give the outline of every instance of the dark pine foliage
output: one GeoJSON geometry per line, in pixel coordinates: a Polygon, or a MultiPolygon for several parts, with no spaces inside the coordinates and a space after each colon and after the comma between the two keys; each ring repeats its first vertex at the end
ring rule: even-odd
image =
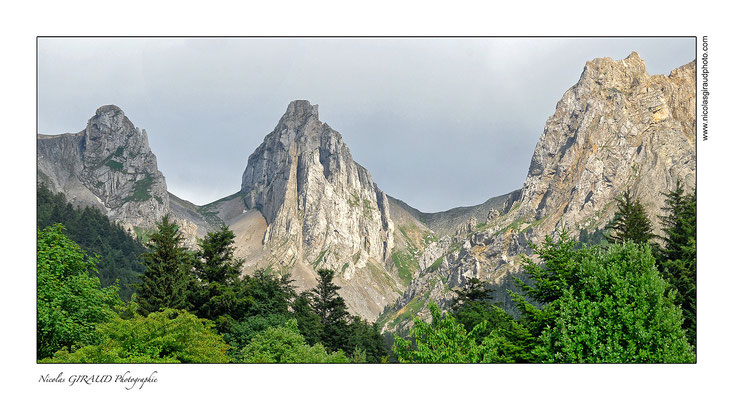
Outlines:
{"type": "Polygon", "coordinates": [[[314,289],[299,296],[294,306],[295,313],[300,329],[304,330],[304,335],[310,342],[318,334],[317,341],[322,343],[329,351],[343,350],[348,354],[353,356],[356,352],[363,351],[366,357],[366,362],[375,363],[380,362],[387,354],[384,338],[375,323],[370,323],[348,313],[345,302],[338,292],[339,286],[333,282],[334,271],[325,269],[318,270],[317,284],[314,289]]]}
{"type": "Polygon", "coordinates": [[[450,307],[450,311],[456,321],[464,326],[469,332],[480,323],[488,320],[485,335],[490,334],[492,330],[501,327],[506,327],[511,318],[508,314],[494,303],[494,298],[492,294],[494,290],[490,288],[488,282],[484,282],[477,278],[470,278],[462,287],[452,291],[457,295],[450,307]]]}
{"type": "Polygon", "coordinates": [[[219,230],[207,233],[204,239],[199,239],[199,249],[195,253],[193,268],[192,290],[189,294],[189,301],[195,314],[199,317],[208,319],[216,322],[220,331],[230,324],[232,319],[242,315],[244,300],[238,296],[237,290],[241,287],[242,282],[240,276],[243,260],[234,258],[234,233],[226,226],[222,226],[219,230]]]}
{"type": "Polygon", "coordinates": [[[165,308],[182,309],[187,309],[191,308],[189,300],[193,284],[192,265],[194,261],[193,254],[182,245],[183,239],[178,227],[167,214],[158,225],[156,231],[150,235],[148,245],[149,251],[141,256],[147,268],[138,287],[137,298],[142,314],[145,315],[165,308]]]}
{"type": "Polygon", "coordinates": [[[320,318],[323,329],[323,334],[321,341],[327,349],[335,350],[340,348],[348,352],[347,347],[348,339],[348,314],[344,300],[337,292],[340,287],[333,283],[334,271],[326,269],[318,269],[317,286],[311,291],[312,297],[312,306],[314,311],[320,318]]]}
{"type": "Polygon", "coordinates": [[[678,182],[675,188],[668,193],[664,193],[666,205],[663,209],[667,214],[660,218],[664,234],[662,238],[663,244],[657,256],[659,269],[663,276],[678,292],[674,302],[682,308],[684,320],[683,327],[687,332],[687,336],[691,345],[696,346],[696,201],[696,190],[691,194],[684,194],[681,184],[678,182]]]}
{"type": "Polygon", "coordinates": [[[118,224],[112,222],[98,210],[90,207],[82,208],[73,207],[66,199],[63,193],[54,194],[44,183],[37,187],[37,229],[43,229],[59,222],[66,228],[65,233],[69,238],[75,242],[88,254],[95,254],[99,256],[99,261],[97,265],[98,275],[102,287],[107,287],[119,280],[120,296],[125,300],[129,300],[135,290],[133,286],[139,282],[139,275],[145,271],[145,267],[139,256],[147,250],[140,241],[135,239],[123,228],[118,224]]]}
{"type": "Polygon", "coordinates": [[[622,243],[625,241],[632,241],[638,244],[645,244],[655,237],[653,236],[651,222],[641,202],[637,199],[632,199],[630,191],[626,189],[616,201],[618,208],[611,222],[605,228],[610,230],[609,237],[609,241],[616,243],[622,243]]]}

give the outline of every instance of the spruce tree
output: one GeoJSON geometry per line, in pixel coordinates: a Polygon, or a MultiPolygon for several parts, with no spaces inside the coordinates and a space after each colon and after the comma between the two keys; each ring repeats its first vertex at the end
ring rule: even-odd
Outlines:
{"type": "Polygon", "coordinates": [[[237,291],[241,283],[240,275],[243,263],[243,259],[234,258],[234,233],[226,226],[222,226],[219,230],[207,233],[205,237],[198,241],[199,247],[195,254],[195,261],[193,267],[195,279],[189,300],[197,316],[216,321],[220,331],[225,331],[224,327],[229,325],[233,317],[240,317],[244,300],[239,297],[237,291]]]}
{"type": "Polygon", "coordinates": [[[208,232],[204,239],[200,239],[198,242],[200,248],[196,253],[199,262],[195,265],[195,270],[197,278],[206,283],[213,283],[228,284],[233,282],[239,278],[244,260],[233,257],[235,248],[234,244],[235,234],[230,230],[228,226],[224,225],[218,231],[208,232]]]}
{"type": "Polygon", "coordinates": [[[651,223],[643,206],[638,199],[632,199],[630,192],[627,188],[616,201],[618,208],[612,220],[605,228],[610,230],[609,241],[616,243],[622,243],[625,241],[632,241],[638,244],[647,244],[653,237],[652,228],[651,223]]]}
{"type": "Polygon", "coordinates": [[[674,302],[682,308],[684,320],[683,326],[686,330],[688,339],[692,345],[696,346],[696,192],[685,195],[680,183],[678,182],[674,190],[663,194],[666,198],[666,206],[662,209],[667,213],[660,218],[664,234],[662,238],[663,244],[658,256],[658,266],[663,276],[678,292],[674,302]]]}
{"type": "Polygon", "coordinates": [[[348,345],[348,314],[344,300],[337,292],[340,287],[333,283],[334,271],[326,269],[318,269],[317,285],[312,291],[312,303],[315,313],[320,317],[323,328],[323,335],[321,338],[322,343],[329,349],[333,351],[338,349],[342,349],[349,352],[348,345]]]}
{"type": "Polygon", "coordinates": [[[462,288],[452,290],[457,296],[452,302],[450,310],[457,322],[463,325],[467,331],[470,331],[476,326],[487,320],[487,335],[492,330],[500,326],[506,326],[507,317],[505,312],[497,307],[493,303],[492,289],[488,287],[488,283],[475,278],[470,278],[462,288]]]}
{"type": "Polygon", "coordinates": [[[150,251],[141,255],[143,262],[147,268],[138,287],[137,298],[143,315],[166,308],[181,309],[187,309],[189,305],[188,298],[192,283],[192,256],[182,244],[183,239],[178,227],[167,214],[157,226],[157,231],[150,235],[148,246],[150,251]]]}
{"type": "Polygon", "coordinates": [[[323,325],[321,321],[321,317],[312,309],[312,292],[303,292],[294,299],[293,306],[293,314],[297,321],[299,330],[306,340],[309,345],[313,345],[319,342],[323,334],[323,325]]]}

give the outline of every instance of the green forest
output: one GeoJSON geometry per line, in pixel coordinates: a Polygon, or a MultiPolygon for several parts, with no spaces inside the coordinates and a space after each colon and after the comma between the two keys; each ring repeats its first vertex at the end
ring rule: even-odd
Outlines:
{"type": "Polygon", "coordinates": [[[234,234],[226,225],[200,239],[196,251],[185,247],[180,229],[170,217],[164,217],[143,244],[93,208],[75,209],[59,194],[53,194],[44,186],[38,187],[37,286],[37,360],[42,363],[548,363],[695,363],[696,355],[696,193],[684,193],[680,186],[665,194],[667,206],[651,215],[627,191],[617,199],[617,213],[604,230],[591,233],[582,231],[578,242],[564,231],[532,248],[540,261],[523,257],[524,279],[515,278],[520,291],[510,293],[521,314],[515,317],[495,304],[489,283],[474,278],[454,290],[456,297],[447,312],[430,303],[431,322],[416,318],[408,335],[394,338],[394,345],[388,348],[378,326],[348,312],[331,270],[318,269],[317,286],[298,294],[289,276],[258,271],[250,275],[241,275],[242,260],[234,257],[234,234]],[[657,218],[663,227],[661,236],[653,235],[651,218],[657,218]]]}

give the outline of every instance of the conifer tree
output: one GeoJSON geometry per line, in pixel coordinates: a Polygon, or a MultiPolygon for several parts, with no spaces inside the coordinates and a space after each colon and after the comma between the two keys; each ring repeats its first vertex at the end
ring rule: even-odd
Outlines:
{"type": "Polygon", "coordinates": [[[183,239],[178,227],[167,214],[157,226],[157,231],[150,235],[148,246],[151,251],[140,256],[147,268],[138,287],[138,301],[143,315],[166,308],[181,309],[189,308],[188,298],[192,283],[192,257],[188,250],[182,245],[183,239]]]}
{"type": "Polygon", "coordinates": [[[312,305],[315,312],[320,318],[323,329],[323,335],[321,339],[324,345],[328,348],[332,350],[340,349],[347,350],[348,336],[348,314],[344,300],[337,292],[340,287],[333,283],[334,271],[326,269],[318,269],[317,285],[312,291],[312,305]]]}
{"type": "Polygon", "coordinates": [[[638,199],[632,199],[630,192],[627,188],[616,201],[618,210],[616,212],[613,219],[605,228],[610,230],[609,241],[616,243],[621,243],[625,241],[632,241],[638,244],[643,244],[648,243],[654,236],[652,232],[652,228],[651,223],[643,206],[638,199]]]}
{"type": "Polygon", "coordinates": [[[663,194],[666,198],[666,205],[663,209],[667,214],[660,217],[662,231],[666,234],[662,237],[663,245],[659,252],[658,259],[658,266],[663,276],[678,292],[674,302],[682,308],[684,320],[683,326],[686,330],[689,342],[694,346],[696,345],[696,192],[685,195],[681,185],[678,181],[674,190],[663,194]]]}
{"type": "Polygon", "coordinates": [[[196,275],[202,282],[211,283],[229,284],[239,278],[244,260],[233,257],[235,248],[234,243],[235,236],[234,232],[230,230],[228,226],[224,225],[218,231],[208,232],[204,239],[198,241],[200,249],[196,252],[197,258],[201,261],[195,264],[195,271],[196,275]]]}
{"type": "Polygon", "coordinates": [[[204,238],[199,240],[199,250],[195,252],[196,259],[193,266],[195,278],[194,287],[190,294],[189,300],[198,316],[216,321],[220,330],[230,323],[229,319],[241,316],[243,299],[238,296],[237,291],[241,283],[240,275],[243,263],[243,259],[234,258],[234,240],[235,236],[228,226],[222,226],[219,230],[207,233],[204,238]]]}
{"type": "Polygon", "coordinates": [[[507,317],[505,312],[494,305],[493,302],[492,289],[488,287],[488,283],[482,281],[477,278],[470,278],[462,288],[452,290],[457,296],[453,301],[450,308],[452,316],[469,331],[482,322],[487,321],[487,334],[495,328],[506,325],[507,317]]]}
{"type": "Polygon", "coordinates": [[[303,292],[295,298],[293,305],[293,314],[297,321],[299,330],[306,340],[309,345],[313,345],[319,342],[323,334],[323,327],[320,316],[313,310],[311,303],[312,292],[303,292]]]}

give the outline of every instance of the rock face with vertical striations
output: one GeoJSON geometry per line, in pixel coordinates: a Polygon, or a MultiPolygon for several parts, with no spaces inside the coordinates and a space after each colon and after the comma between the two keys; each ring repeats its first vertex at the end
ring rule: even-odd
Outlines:
{"type": "Polygon", "coordinates": [[[242,180],[241,193],[247,208],[259,210],[267,224],[262,243],[269,249],[268,266],[285,271],[291,270],[301,285],[310,287],[307,277],[320,267],[335,270],[343,289],[342,294],[351,310],[373,320],[386,304],[385,299],[396,296],[391,277],[385,271],[385,263],[389,260],[394,243],[393,230],[387,197],[377,186],[366,169],[354,161],[340,134],[318,119],[318,108],[307,101],[299,100],[291,103],[275,128],[249,158],[242,180]]]}
{"type": "Polygon", "coordinates": [[[37,145],[38,153],[38,181],[46,183],[54,192],[63,192],[74,205],[97,207],[113,220],[128,228],[136,227],[151,228],[169,211],[169,201],[165,179],[157,167],[157,161],[149,146],[146,132],[135,127],[120,108],[113,105],[101,106],[88,122],[86,128],[80,133],[56,135],[38,135],[37,145]]]}
{"type": "Polygon", "coordinates": [[[678,179],[689,192],[695,184],[696,164],[695,141],[696,128],[695,89],[695,62],[690,63],[674,70],[667,76],[647,74],[644,61],[634,52],[625,59],[615,61],[609,58],[600,58],[587,63],[578,83],[568,90],[559,102],[555,113],[548,121],[536,147],[522,193],[522,215],[545,220],[536,230],[543,235],[560,228],[561,223],[573,232],[582,229],[593,230],[604,225],[612,216],[615,210],[613,199],[627,189],[640,199],[651,215],[657,215],[665,199],[659,193],[669,191],[678,179]]]}

